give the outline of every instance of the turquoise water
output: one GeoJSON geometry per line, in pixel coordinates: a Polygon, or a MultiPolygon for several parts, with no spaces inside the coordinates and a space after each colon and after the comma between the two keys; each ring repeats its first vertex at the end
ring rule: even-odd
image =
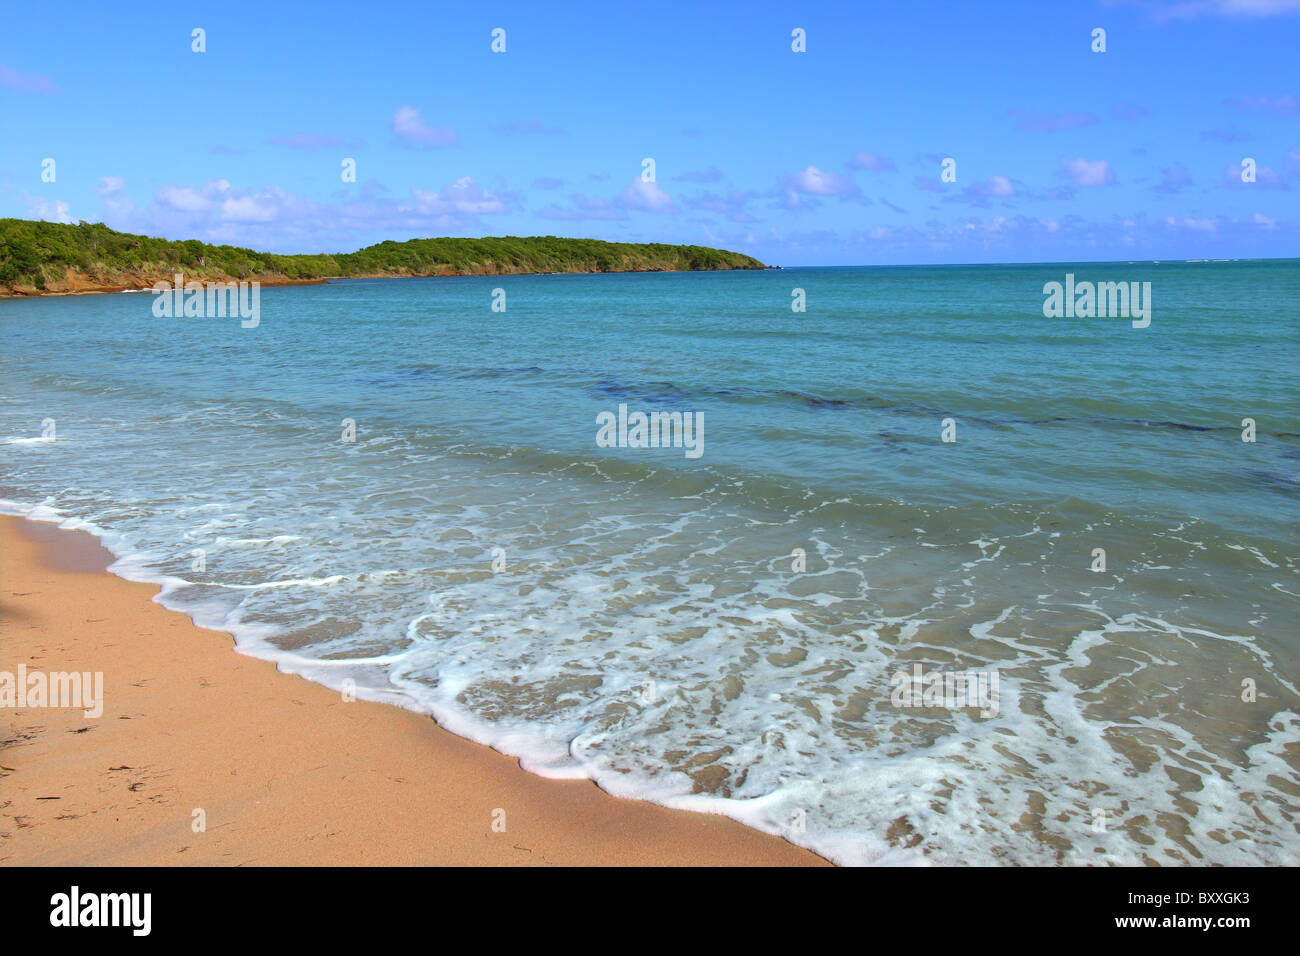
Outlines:
{"type": "Polygon", "coordinates": [[[165,584],[164,603],[236,635],[242,648],[325,684],[432,713],[450,729],[514,754],[538,774],[591,777],[610,792],[731,815],[848,863],[1295,863],[1300,861],[1300,580],[1300,422],[1300,262],[1259,262],[792,269],[767,272],[373,280],[262,290],[256,329],[229,318],[155,319],[148,293],[0,301],[0,502],[6,510],[94,529],[120,557],[117,572],[165,584]],[[1124,318],[1044,318],[1044,282],[1151,281],[1152,323],[1140,330],[1124,318]],[[620,408],[702,415],[704,449],[598,447],[597,416],[620,408]],[[998,707],[897,707],[890,678],[913,669],[997,673],[998,707]],[[791,311],[792,289],[805,289],[807,312],[791,311]],[[494,288],[506,290],[506,312],[491,311],[494,288]],[[1258,441],[1242,441],[1244,418],[1254,419],[1258,441]]]}

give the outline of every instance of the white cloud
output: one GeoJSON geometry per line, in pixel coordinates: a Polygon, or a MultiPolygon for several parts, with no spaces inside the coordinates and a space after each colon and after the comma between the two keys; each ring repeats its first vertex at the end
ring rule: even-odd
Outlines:
{"type": "Polygon", "coordinates": [[[1107,159],[1091,160],[1077,158],[1075,159],[1062,159],[1061,165],[1065,172],[1076,185],[1090,187],[1115,185],[1116,177],[1107,159]]]}
{"type": "Polygon", "coordinates": [[[1151,14],[1156,20],[1193,19],[1202,17],[1259,18],[1300,13],[1300,0],[1179,0],[1179,2],[1161,4],[1148,7],[1151,14]]]}
{"type": "Polygon", "coordinates": [[[657,183],[636,177],[629,186],[620,193],[618,198],[626,207],[656,213],[676,212],[678,207],[671,197],[659,187],[657,183]]]}
{"type": "Polygon", "coordinates": [[[163,205],[177,211],[186,212],[198,212],[205,211],[213,207],[215,201],[212,195],[215,192],[221,192],[220,188],[214,189],[215,183],[210,182],[201,190],[191,186],[168,185],[159,188],[156,194],[156,200],[163,205]]]}
{"type": "Polygon", "coordinates": [[[251,195],[223,200],[219,216],[223,221],[234,222],[270,222],[277,218],[276,197],[251,195]]]}
{"type": "Polygon", "coordinates": [[[896,167],[893,161],[870,151],[862,150],[855,153],[848,163],[851,168],[868,170],[877,172],[886,171],[894,171],[896,167]]]}
{"type": "Polygon", "coordinates": [[[1217,227],[1214,220],[1203,218],[1183,217],[1182,219],[1172,216],[1167,216],[1165,220],[1167,225],[1175,227],[1182,227],[1196,231],[1213,232],[1217,232],[1217,227]]]}
{"type": "Polygon", "coordinates": [[[451,146],[457,143],[457,135],[454,127],[446,126],[435,127],[425,124],[419,109],[409,106],[402,106],[395,111],[392,121],[392,131],[401,141],[422,146],[435,147],[451,146]]]}
{"type": "Polygon", "coordinates": [[[1260,188],[1279,189],[1285,190],[1287,188],[1280,174],[1273,168],[1266,166],[1257,166],[1255,170],[1255,183],[1245,183],[1241,178],[1243,170],[1239,163],[1228,163],[1223,170],[1223,175],[1225,180],[1235,186],[1255,186],[1260,188]]]}
{"type": "Polygon", "coordinates": [[[103,199],[105,215],[117,216],[127,214],[133,210],[133,204],[125,192],[126,181],[123,177],[113,176],[106,176],[101,179],[101,185],[96,189],[96,193],[103,199]]]}
{"type": "Polygon", "coordinates": [[[46,95],[52,95],[58,92],[58,87],[52,80],[38,75],[22,73],[10,67],[0,66],[0,85],[23,92],[46,95]]]}
{"type": "Polygon", "coordinates": [[[1015,194],[1016,190],[1011,180],[1005,175],[995,175],[968,186],[959,194],[951,196],[951,201],[966,203],[975,206],[983,207],[988,205],[988,201],[992,198],[1004,199],[1015,194]]]}
{"type": "Polygon", "coordinates": [[[780,195],[780,205],[787,209],[815,208],[818,204],[817,200],[805,201],[805,197],[815,197],[836,196],[847,198],[861,199],[859,191],[852,179],[832,172],[826,172],[815,166],[808,166],[804,170],[782,178],[776,195],[780,195]]]}
{"type": "Polygon", "coordinates": [[[46,200],[34,197],[24,196],[23,201],[27,208],[29,214],[32,218],[51,222],[70,224],[74,222],[70,215],[70,206],[66,201],[58,200],[46,200]]]}
{"type": "Polygon", "coordinates": [[[450,234],[475,226],[479,216],[506,213],[515,201],[507,191],[488,192],[467,176],[440,189],[413,189],[407,197],[386,197],[382,187],[368,182],[355,192],[338,192],[327,202],[291,193],[277,186],[241,190],[225,180],[213,180],[201,186],[175,183],[159,190],[148,205],[139,209],[128,200],[121,177],[105,177],[98,191],[104,200],[104,222],[112,228],[134,233],[239,245],[265,251],[308,251],[328,243],[327,248],[344,246],[359,236],[396,238],[420,232],[450,234]]]}
{"type": "Polygon", "coordinates": [[[466,176],[440,190],[427,190],[413,189],[414,206],[410,208],[422,215],[436,215],[473,216],[504,213],[508,209],[502,200],[476,184],[471,177],[466,176]]]}
{"type": "Polygon", "coordinates": [[[804,170],[791,176],[789,180],[790,186],[799,193],[830,196],[853,190],[852,184],[843,177],[831,172],[824,172],[814,166],[809,166],[804,170]]]}
{"type": "Polygon", "coordinates": [[[988,193],[994,196],[1008,196],[1014,194],[1015,190],[1011,182],[1006,176],[1000,175],[991,176],[987,181],[988,193]]]}
{"type": "Polygon", "coordinates": [[[1279,115],[1300,115],[1300,98],[1293,94],[1287,94],[1275,97],[1264,95],[1246,94],[1227,101],[1239,110],[1255,113],[1271,113],[1279,115]]]}

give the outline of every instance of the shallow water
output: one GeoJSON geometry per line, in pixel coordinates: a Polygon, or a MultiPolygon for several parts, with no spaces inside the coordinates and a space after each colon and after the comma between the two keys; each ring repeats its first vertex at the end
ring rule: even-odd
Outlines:
{"type": "Polygon", "coordinates": [[[807,269],[727,273],[374,280],[262,290],[257,329],[228,318],[155,319],[148,294],[0,301],[0,493],[5,509],[93,528],[119,556],[118,573],[165,583],[165,601],[297,674],[432,713],[449,728],[512,753],[539,774],[594,777],[609,792],[728,814],[850,863],[1295,863],[1300,860],[1300,580],[1300,422],[1300,263],[1272,262],[807,269]],[[1044,318],[1043,283],[1077,279],[1152,282],[1153,320],[1044,318]],[[619,408],[702,414],[703,450],[598,447],[596,416],[619,408]],[[998,676],[997,708],[896,707],[891,677],[914,667],[998,676]],[[808,312],[791,312],[792,288],[806,290],[808,312]],[[507,312],[491,312],[492,289],[506,289],[507,312]],[[1242,442],[1242,419],[1255,419],[1258,441],[1242,442]],[[341,442],[344,418],[356,421],[356,442],[341,442]],[[40,440],[43,419],[54,419],[57,440],[40,440]]]}

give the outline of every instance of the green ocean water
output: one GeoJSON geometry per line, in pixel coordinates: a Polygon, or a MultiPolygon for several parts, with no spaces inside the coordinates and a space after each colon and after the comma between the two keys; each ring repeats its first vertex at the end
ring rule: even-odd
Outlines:
{"type": "Polygon", "coordinates": [[[164,583],[166,604],[236,634],[243,649],[322,682],[432,713],[451,729],[517,755],[536,773],[591,777],[611,792],[731,815],[848,863],[1294,863],[1300,860],[1300,519],[1300,262],[1240,262],[786,269],[768,272],[373,280],[262,290],[256,329],[229,318],[156,318],[148,293],[0,301],[0,496],[6,510],[91,528],[120,556],[119,573],[164,583]],[[1069,274],[1079,282],[1150,282],[1150,320],[1044,317],[1044,285],[1069,274]],[[703,422],[702,451],[599,446],[597,415],[674,411],[703,422]],[[898,706],[895,674],[922,672],[997,674],[997,707],[898,706]]]}

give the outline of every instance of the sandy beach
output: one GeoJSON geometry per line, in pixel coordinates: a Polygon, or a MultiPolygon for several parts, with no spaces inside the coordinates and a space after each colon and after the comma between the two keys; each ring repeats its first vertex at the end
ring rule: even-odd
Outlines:
{"type": "Polygon", "coordinates": [[[156,586],[125,581],[104,571],[112,557],[89,535],[4,516],[0,521],[0,670],[103,672],[103,714],[88,718],[80,708],[0,708],[0,865],[828,865],[810,852],[722,817],[682,812],[610,797],[588,781],[553,781],[530,775],[509,757],[449,733],[424,716],[382,704],[344,701],[339,694],[236,652],[230,635],[198,628],[185,616],[151,602],[156,586]]]}

